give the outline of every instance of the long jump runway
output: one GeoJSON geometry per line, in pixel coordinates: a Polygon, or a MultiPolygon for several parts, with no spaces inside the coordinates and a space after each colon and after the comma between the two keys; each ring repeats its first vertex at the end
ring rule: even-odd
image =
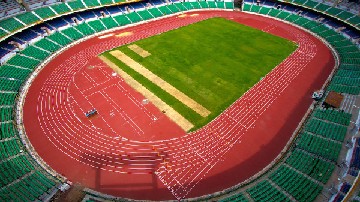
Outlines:
{"type": "Polygon", "coordinates": [[[173,16],[126,28],[104,34],[109,37],[93,37],[66,50],[49,62],[35,79],[29,89],[23,110],[25,131],[34,148],[47,164],[59,173],[71,180],[98,191],[116,196],[138,199],[158,200],[179,199],[209,194],[235,185],[249,178],[263,169],[279,155],[312,102],[310,97],[313,90],[320,89],[334,67],[335,62],[330,50],[321,41],[310,34],[288,24],[272,19],[239,12],[217,11],[198,11],[189,13],[186,17],[173,16]],[[298,44],[298,49],[214,120],[209,124],[193,133],[187,134],[153,105],[142,103],[144,97],[129,86],[96,56],[100,53],[125,44],[215,16],[222,17],[292,40],[298,44]],[[83,113],[94,108],[98,109],[98,115],[88,120],[83,113]]]}

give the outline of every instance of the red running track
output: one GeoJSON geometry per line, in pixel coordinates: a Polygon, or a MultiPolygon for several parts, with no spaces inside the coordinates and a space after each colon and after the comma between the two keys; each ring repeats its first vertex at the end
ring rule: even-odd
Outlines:
{"type": "Polygon", "coordinates": [[[33,146],[46,163],[70,180],[104,193],[136,199],[165,200],[200,196],[222,190],[242,182],[266,167],[282,150],[312,102],[310,96],[313,91],[320,88],[331,72],[335,63],[330,50],[319,40],[308,33],[288,24],[268,18],[239,12],[211,11],[199,11],[191,13],[201,14],[185,18],[169,17],[112,32],[116,34],[127,32],[134,34],[118,38],[113,36],[101,39],[94,37],[68,49],[48,63],[35,79],[27,94],[24,107],[24,123],[26,132],[33,146]],[[198,131],[187,134],[172,122],[151,104],[144,105],[140,102],[145,98],[128,86],[120,77],[112,75],[112,71],[96,57],[99,53],[128,43],[215,16],[227,18],[235,21],[293,41],[298,44],[298,49],[214,120],[198,131]],[[95,107],[100,114],[91,119],[85,118],[84,112],[95,107]]]}

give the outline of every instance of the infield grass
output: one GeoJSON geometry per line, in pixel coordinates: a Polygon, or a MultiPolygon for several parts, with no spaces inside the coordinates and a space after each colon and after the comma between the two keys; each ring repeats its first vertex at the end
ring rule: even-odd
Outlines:
{"type": "Polygon", "coordinates": [[[116,48],[124,53],[179,90],[209,110],[211,114],[206,117],[202,117],[178,100],[123,63],[108,52],[102,54],[169,105],[194,124],[193,130],[200,128],[212,120],[239,98],[250,88],[275,67],[291,54],[298,47],[293,42],[223,18],[212,18],[160,34],[133,43],[148,51],[151,55],[144,58],[135,53],[126,46],[116,48]]]}

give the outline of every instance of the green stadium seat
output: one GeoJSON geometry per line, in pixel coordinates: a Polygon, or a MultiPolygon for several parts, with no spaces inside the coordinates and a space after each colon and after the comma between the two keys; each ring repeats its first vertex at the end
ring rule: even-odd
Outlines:
{"type": "Polygon", "coordinates": [[[119,16],[115,16],[114,18],[118,23],[121,27],[122,26],[132,23],[131,22],[125,15],[117,15],[119,16]]]}
{"type": "MultiPolygon", "coordinates": [[[[183,2],[183,6],[188,10],[190,10],[194,9],[193,5],[189,2],[183,2]]],[[[214,7],[209,7],[212,8],[217,8],[215,2],[211,2],[214,4],[214,7]]],[[[210,1],[209,4],[210,6],[210,1]]]]}
{"type": "Polygon", "coordinates": [[[303,5],[306,1],[307,0],[294,0],[291,2],[299,5],[303,5]]]}
{"type": "Polygon", "coordinates": [[[350,24],[359,28],[360,22],[360,17],[355,15],[354,16],[354,17],[348,19],[347,22],[351,23],[350,24]]]}
{"type": "Polygon", "coordinates": [[[152,8],[148,10],[153,16],[157,17],[161,17],[163,15],[160,11],[160,10],[156,8],[152,8]]]}
{"type": "Polygon", "coordinates": [[[44,7],[34,10],[35,13],[43,19],[46,19],[52,17],[56,15],[50,8],[51,7],[44,7]]]}
{"type": "Polygon", "coordinates": [[[294,22],[298,20],[298,19],[301,17],[295,14],[291,14],[285,19],[290,22],[294,22]]]}
{"type": "Polygon", "coordinates": [[[316,2],[314,1],[309,0],[307,1],[302,5],[307,7],[313,9],[320,3],[318,2],[316,2]]]}
{"type": "Polygon", "coordinates": [[[137,22],[142,21],[142,19],[137,12],[132,12],[126,15],[130,20],[132,23],[136,23],[137,22]]]}
{"type": "Polygon", "coordinates": [[[34,44],[34,45],[43,49],[51,52],[55,52],[61,48],[61,46],[50,41],[45,38],[44,38],[40,40],[34,44]]]}
{"type": "Polygon", "coordinates": [[[13,112],[14,108],[12,107],[1,107],[0,110],[0,122],[5,122],[13,120],[13,112]]]}
{"type": "Polygon", "coordinates": [[[95,33],[95,31],[90,27],[89,26],[87,23],[83,23],[81,24],[76,26],[75,28],[79,31],[84,35],[87,36],[95,33]]]}
{"type": "Polygon", "coordinates": [[[337,8],[333,7],[329,8],[327,11],[326,9],[326,13],[332,16],[336,16],[343,11],[342,10],[342,9],[337,8]]]}
{"type": "Polygon", "coordinates": [[[244,3],[243,6],[243,11],[250,11],[251,7],[251,5],[249,4],[244,3]]]}
{"type": "Polygon", "coordinates": [[[310,153],[312,153],[323,157],[332,161],[336,161],[339,155],[341,148],[341,143],[337,142],[307,133],[301,133],[296,143],[296,146],[310,153]]]}
{"type": "Polygon", "coordinates": [[[215,1],[207,1],[209,6],[209,8],[217,8],[215,1]]]}
{"type": "MultiPolygon", "coordinates": [[[[351,114],[335,110],[330,110],[332,109],[327,110],[323,109],[316,109],[313,113],[312,115],[317,118],[320,119],[325,120],[336,123],[341,124],[347,126],[349,126],[351,117],[351,114]]],[[[352,73],[352,71],[348,72],[348,70],[344,70],[340,69],[337,74],[338,76],[341,75],[347,74],[352,73]]],[[[360,71],[359,74],[360,76],[360,71]]]]}
{"type": "MultiPolygon", "coordinates": [[[[167,6],[172,13],[176,13],[181,11],[180,10],[179,8],[174,5],[176,4],[171,4],[167,6]]],[[[198,4],[197,1],[196,3],[198,4]]],[[[199,6],[200,8],[200,5],[199,6]]]]}
{"type": "Polygon", "coordinates": [[[217,7],[217,8],[221,9],[225,9],[225,3],[222,1],[216,1],[217,7]]]}
{"type": "Polygon", "coordinates": [[[61,33],[69,37],[74,40],[77,40],[85,36],[74,28],[72,27],[70,27],[66,29],[61,31],[61,33]]]}
{"type": "Polygon", "coordinates": [[[86,8],[85,7],[85,5],[79,0],[75,0],[77,1],[70,1],[66,3],[75,11],[82,9],[86,8]]]}
{"type": "Polygon", "coordinates": [[[106,28],[103,24],[102,24],[100,20],[96,20],[88,22],[89,27],[90,26],[95,30],[97,31],[95,32],[99,32],[107,29],[106,28]]]}
{"type": "Polygon", "coordinates": [[[52,41],[53,41],[62,46],[65,46],[71,43],[72,42],[71,39],[68,38],[59,32],[55,32],[57,33],[54,33],[46,38],[49,39],[52,41]]]}
{"type": "Polygon", "coordinates": [[[32,70],[28,70],[11,66],[7,65],[1,65],[0,68],[0,76],[5,76],[9,78],[14,78],[23,81],[27,78],[31,71],[32,70]]]}
{"type": "Polygon", "coordinates": [[[261,7],[254,4],[251,6],[251,7],[250,11],[253,12],[258,13],[259,12],[261,7]]]}
{"type": "Polygon", "coordinates": [[[113,1],[111,0],[100,0],[101,5],[108,5],[113,4],[113,1]]]}
{"type": "Polygon", "coordinates": [[[10,32],[13,32],[24,27],[24,25],[22,24],[14,18],[7,18],[9,19],[1,20],[0,23],[0,27],[10,32]]]}
{"type": "Polygon", "coordinates": [[[200,1],[199,3],[201,8],[205,8],[203,9],[208,8],[209,8],[209,4],[205,1],[200,1]]]}
{"type": "Polygon", "coordinates": [[[267,15],[270,11],[271,9],[267,7],[262,7],[259,12],[260,14],[267,15]]]}
{"type": "Polygon", "coordinates": [[[291,13],[289,13],[284,11],[280,13],[275,17],[285,20],[290,14],[291,13]]]}
{"type": "Polygon", "coordinates": [[[46,52],[40,49],[30,45],[31,46],[29,46],[20,52],[22,54],[27,56],[32,57],[39,60],[43,60],[49,56],[51,54],[48,52],[46,52]]]}
{"type": "Polygon", "coordinates": [[[96,0],[83,0],[85,4],[88,8],[100,6],[100,3],[96,0]]]}
{"type": "Polygon", "coordinates": [[[190,3],[192,8],[195,9],[201,9],[200,3],[196,1],[197,2],[188,2],[190,3]]]}
{"type": "Polygon", "coordinates": [[[118,27],[119,25],[112,17],[108,17],[106,18],[102,18],[100,19],[106,27],[108,29],[115,28],[113,27],[118,27]]]}
{"type": "Polygon", "coordinates": [[[287,157],[286,163],[297,170],[309,176],[314,179],[323,183],[326,184],[330,177],[335,167],[334,163],[331,163],[320,159],[306,153],[300,150],[294,150],[288,158],[287,157]]]}
{"type": "Polygon", "coordinates": [[[276,17],[281,11],[277,9],[273,9],[275,8],[271,9],[269,13],[267,14],[273,17],[276,17]]]}
{"type": "Polygon", "coordinates": [[[265,180],[260,182],[254,186],[246,190],[254,201],[259,201],[276,202],[281,201],[285,202],[289,202],[291,201],[284,193],[273,186],[272,185],[269,181],[265,180]]]}
{"type": "Polygon", "coordinates": [[[50,7],[53,9],[54,9],[56,13],[61,14],[67,13],[71,11],[71,9],[64,3],[59,3],[61,4],[57,4],[50,7]]]}
{"type": "Polygon", "coordinates": [[[350,94],[357,95],[360,93],[360,87],[356,86],[350,86],[335,84],[331,84],[328,88],[329,91],[333,91],[341,93],[346,93],[350,94]]]}
{"type": "Polygon", "coordinates": [[[40,61],[38,60],[33,59],[23,56],[22,56],[18,54],[19,55],[17,55],[13,57],[9,60],[8,60],[6,64],[11,65],[12,65],[24,68],[33,70],[36,67],[40,64],[40,61]]]}
{"type": "Polygon", "coordinates": [[[5,30],[0,29],[0,39],[8,34],[6,33],[8,32],[3,31],[5,30]]]}
{"type": "Polygon", "coordinates": [[[234,9],[234,3],[232,2],[225,2],[225,5],[226,9],[234,9]]]}
{"type": "Polygon", "coordinates": [[[301,202],[309,202],[314,201],[317,195],[321,192],[323,187],[318,184],[307,178],[303,175],[296,171],[286,166],[282,165],[276,170],[276,171],[271,174],[269,178],[276,184],[290,194],[297,200],[301,202]]]}
{"type": "Polygon", "coordinates": [[[314,8],[319,11],[323,11],[323,12],[331,8],[332,7],[325,4],[321,3],[319,4],[314,8]]]}
{"type": "Polygon", "coordinates": [[[147,10],[141,10],[143,11],[138,11],[138,14],[141,16],[143,20],[148,20],[153,18],[152,14],[147,10]]]}
{"type": "Polygon", "coordinates": [[[15,100],[17,93],[13,93],[3,92],[4,93],[0,93],[0,106],[3,105],[10,106],[14,106],[15,104],[15,100]]]}
{"type": "Polygon", "coordinates": [[[18,92],[21,85],[22,81],[21,81],[14,79],[4,78],[0,78],[0,91],[7,91],[14,92],[18,92]]]}
{"type": "Polygon", "coordinates": [[[184,5],[183,3],[178,3],[174,5],[181,11],[185,11],[188,10],[184,5]]]}
{"type": "Polygon", "coordinates": [[[158,7],[158,8],[163,15],[167,15],[172,14],[172,11],[166,6],[162,6],[158,7]]]}
{"type": "Polygon", "coordinates": [[[8,109],[8,111],[6,112],[1,112],[4,113],[8,113],[2,117],[5,119],[5,118],[9,119],[8,122],[5,123],[5,122],[1,124],[0,135],[0,139],[2,140],[8,138],[15,137],[17,134],[17,130],[16,130],[14,125],[13,122],[9,122],[13,117],[12,111],[10,114],[9,109],[14,109],[11,107],[7,107],[9,108],[1,108],[4,109],[8,109]],[[5,117],[6,116],[8,117],[5,117]]]}
{"type": "Polygon", "coordinates": [[[27,12],[16,16],[16,18],[23,22],[24,23],[28,25],[32,24],[41,20],[42,19],[40,19],[37,17],[31,12],[27,12]]]}

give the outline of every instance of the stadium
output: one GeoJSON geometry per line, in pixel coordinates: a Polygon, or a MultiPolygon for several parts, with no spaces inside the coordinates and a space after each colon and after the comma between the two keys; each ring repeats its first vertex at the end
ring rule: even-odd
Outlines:
{"type": "Polygon", "coordinates": [[[0,170],[0,201],[268,201],[360,201],[359,171],[360,167],[360,6],[358,1],[272,0],[246,0],[242,1],[220,0],[183,1],[173,0],[137,0],[133,1],[115,0],[2,0],[0,4],[0,170]]]}

